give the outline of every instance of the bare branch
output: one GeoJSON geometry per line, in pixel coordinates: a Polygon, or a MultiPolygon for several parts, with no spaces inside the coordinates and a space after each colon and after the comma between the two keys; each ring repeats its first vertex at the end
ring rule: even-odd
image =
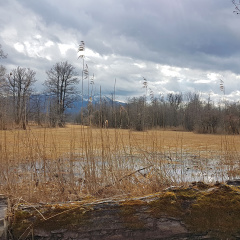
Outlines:
{"type": "Polygon", "coordinates": [[[233,5],[235,6],[235,10],[233,12],[237,14],[240,14],[240,2],[239,0],[237,4],[236,0],[232,0],[233,5]]]}
{"type": "Polygon", "coordinates": [[[0,45],[0,59],[3,58],[1,59],[7,58],[7,57],[6,53],[5,55],[2,49],[1,43],[0,45]]]}

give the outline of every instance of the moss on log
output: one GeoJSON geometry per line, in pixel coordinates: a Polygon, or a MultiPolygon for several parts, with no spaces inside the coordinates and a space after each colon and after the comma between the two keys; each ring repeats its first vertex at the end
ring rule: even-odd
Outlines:
{"type": "Polygon", "coordinates": [[[21,203],[13,216],[10,230],[13,239],[32,239],[32,237],[44,239],[143,239],[214,239],[235,239],[240,236],[240,187],[221,184],[209,185],[200,182],[191,184],[188,188],[180,187],[172,187],[164,191],[150,195],[137,198],[121,199],[110,199],[102,201],[93,200],[46,205],[32,206],[27,206],[21,203]]]}

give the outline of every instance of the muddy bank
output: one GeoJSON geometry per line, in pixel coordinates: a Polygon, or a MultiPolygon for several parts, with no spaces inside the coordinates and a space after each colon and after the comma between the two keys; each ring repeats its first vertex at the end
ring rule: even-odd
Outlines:
{"type": "Polygon", "coordinates": [[[215,185],[208,185],[202,182],[196,182],[191,184],[188,188],[178,187],[171,187],[162,192],[138,198],[120,199],[110,199],[102,201],[91,199],[83,199],[82,201],[57,204],[49,204],[33,206],[23,204],[19,202],[11,217],[11,222],[8,239],[61,239],[70,240],[83,239],[87,240],[100,239],[112,239],[116,240],[125,239],[240,239],[240,187],[234,182],[228,182],[232,185],[216,183],[215,185]]]}

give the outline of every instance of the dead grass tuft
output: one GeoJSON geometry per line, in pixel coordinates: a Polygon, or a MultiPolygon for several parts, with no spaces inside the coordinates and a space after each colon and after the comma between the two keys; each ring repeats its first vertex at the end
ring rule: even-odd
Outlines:
{"type": "MultiPolygon", "coordinates": [[[[240,137],[236,136],[206,135],[183,132],[155,130],[140,132],[116,129],[100,129],[67,124],[66,128],[32,128],[25,131],[21,130],[12,130],[0,131],[0,192],[15,198],[22,198],[29,202],[50,202],[73,201],[78,200],[90,195],[101,198],[117,195],[127,195],[136,196],[153,193],[172,185],[187,185],[191,179],[186,178],[187,168],[185,164],[186,158],[190,158],[200,173],[202,180],[208,179],[212,172],[209,160],[217,161],[217,168],[218,177],[228,175],[230,179],[240,175],[240,163],[239,159],[240,137]]],[[[193,176],[191,181],[195,180],[193,176]]]]}

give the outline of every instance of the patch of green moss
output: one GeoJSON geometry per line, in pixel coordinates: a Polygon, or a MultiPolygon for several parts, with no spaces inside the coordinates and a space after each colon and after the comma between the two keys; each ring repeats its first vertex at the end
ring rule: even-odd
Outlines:
{"type": "Polygon", "coordinates": [[[12,232],[13,236],[17,236],[18,239],[32,223],[31,222],[29,219],[30,219],[34,216],[33,213],[31,213],[25,210],[20,210],[15,212],[13,221],[11,225],[12,232]]]}
{"type": "Polygon", "coordinates": [[[175,191],[176,196],[178,200],[194,200],[201,194],[198,189],[190,188],[179,188],[179,189],[175,191]]]}
{"type": "Polygon", "coordinates": [[[192,182],[191,187],[195,189],[197,188],[197,189],[201,190],[205,190],[210,188],[211,186],[210,185],[205,183],[201,181],[197,182],[192,182]]]}
{"type": "Polygon", "coordinates": [[[209,192],[201,194],[192,205],[189,214],[184,217],[184,220],[189,227],[190,230],[197,232],[210,232],[215,238],[220,236],[223,238],[226,236],[240,232],[240,196],[239,191],[235,191],[237,190],[226,185],[226,187],[222,186],[209,192]]]}
{"type": "Polygon", "coordinates": [[[60,208],[56,207],[56,208],[44,215],[48,216],[46,217],[47,221],[42,219],[37,221],[35,224],[36,227],[45,229],[46,230],[55,230],[63,227],[63,226],[69,229],[74,229],[84,225],[86,225],[90,223],[89,212],[90,209],[85,208],[81,207],[77,208],[75,207],[67,209],[65,207],[65,211],[61,206],[60,208]]]}
{"type": "Polygon", "coordinates": [[[206,190],[195,188],[181,188],[171,191],[166,192],[161,195],[154,201],[149,203],[151,215],[155,217],[167,216],[170,217],[177,217],[181,219],[192,232],[199,233],[203,233],[208,232],[212,237],[216,238],[220,237],[226,239],[231,236],[240,232],[240,188],[232,187],[226,185],[222,185],[211,189],[203,187],[208,190],[206,190]]]}
{"type": "Polygon", "coordinates": [[[15,219],[11,227],[14,237],[19,238],[24,232],[24,236],[29,233],[31,229],[38,228],[50,231],[60,229],[64,227],[72,230],[90,224],[90,219],[89,215],[90,208],[82,207],[81,205],[77,206],[67,205],[51,205],[42,207],[41,210],[39,207],[38,211],[35,209],[26,209],[22,210],[20,209],[15,212],[15,219]],[[39,213],[41,211],[42,215],[39,213]]]}
{"type": "Polygon", "coordinates": [[[139,206],[146,205],[146,203],[144,201],[136,199],[137,200],[131,199],[127,200],[126,200],[121,203],[120,206],[139,206]]]}
{"type": "Polygon", "coordinates": [[[155,200],[149,203],[150,209],[150,213],[155,217],[159,217],[165,215],[177,217],[177,216],[181,215],[181,206],[179,201],[177,201],[177,196],[174,192],[168,191],[170,192],[166,192],[161,195],[159,195],[158,199],[155,200]]]}
{"type": "Polygon", "coordinates": [[[145,229],[145,222],[139,218],[139,217],[137,214],[142,211],[139,211],[139,207],[140,208],[147,204],[146,203],[140,200],[126,200],[120,204],[120,217],[122,218],[125,225],[128,229],[135,230],[141,230],[145,229]]]}

